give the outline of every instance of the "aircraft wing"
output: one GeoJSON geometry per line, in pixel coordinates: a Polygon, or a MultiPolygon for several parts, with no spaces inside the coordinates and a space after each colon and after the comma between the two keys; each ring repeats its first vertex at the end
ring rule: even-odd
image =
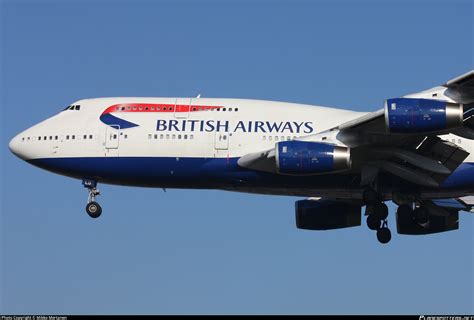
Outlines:
{"type": "Polygon", "coordinates": [[[468,72],[449,81],[442,86],[447,88],[445,95],[456,101],[463,103],[474,103],[474,69],[468,72]]]}
{"type": "MultiPolygon", "coordinates": [[[[297,139],[298,141],[311,142],[327,145],[342,146],[350,149],[351,166],[348,171],[361,173],[361,186],[370,184],[382,170],[417,185],[432,187],[437,187],[462,163],[469,153],[458,145],[442,139],[443,135],[451,133],[469,139],[474,139],[474,84],[474,70],[449,81],[443,85],[420,93],[411,94],[401,98],[387,100],[383,109],[369,113],[325,131],[297,139]],[[448,126],[435,130],[414,130],[406,124],[417,124],[413,119],[415,113],[422,125],[437,121],[435,115],[423,122],[429,116],[430,108],[437,110],[442,106],[446,109],[446,117],[456,111],[457,126],[448,126]],[[401,114],[399,106],[408,106],[408,111],[401,114]],[[424,111],[417,114],[418,110],[424,111]]],[[[283,173],[279,170],[278,143],[275,148],[243,156],[237,161],[240,166],[250,169],[278,173],[283,173]]],[[[300,153],[306,152],[300,147],[300,153]]],[[[445,119],[446,123],[451,119],[445,119]]]]}

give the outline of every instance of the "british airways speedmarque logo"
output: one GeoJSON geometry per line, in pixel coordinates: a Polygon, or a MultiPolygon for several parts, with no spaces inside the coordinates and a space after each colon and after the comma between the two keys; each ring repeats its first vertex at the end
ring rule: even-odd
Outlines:
{"type": "Polygon", "coordinates": [[[111,126],[120,126],[120,129],[125,129],[135,127],[139,125],[118,117],[119,114],[140,113],[172,113],[176,112],[180,113],[187,112],[193,112],[206,111],[223,108],[222,106],[198,106],[166,104],[133,103],[131,104],[118,104],[108,107],[100,116],[100,120],[105,124],[111,126]]]}
{"type": "MultiPolygon", "coordinates": [[[[156,131],[169,131],[182,132],[186,131],[195,132],[218,132],[269,133],[296,134],[310,134],[314,132],[313,121],[282,121],[278,122],[270,121],[239,121],[235,123],[231,123],[227,120],[209,120],[181,119],[157,119],[156,126],[156,131]]],[[[164,104],[117,104],[109,107],[101,114],[100,119],[103,123],[114,127],[119,126],[121,130],[139,126],[138,124],[123,119],[117,116],[121,114],[138,113],[175,113],[207,111],[220,109],[227,110],[222,106],[199,106],[164,104]]]]}

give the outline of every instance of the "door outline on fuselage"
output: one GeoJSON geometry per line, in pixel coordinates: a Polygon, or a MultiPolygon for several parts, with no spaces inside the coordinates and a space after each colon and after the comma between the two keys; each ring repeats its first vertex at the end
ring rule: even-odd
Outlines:
{"type": "Polygon", "coordinates": [[[184,119],[189,117],[192,101],[193,98],[176,98],[175,102],[174,111],[174,117],[180,119],[184,119]]]}
{"type": "Polygon", "coordinates": [[[220,132],[216,131],[215,134],[215,142],[214,144],[215,150],[228,150],[229,146],[229,140],[230,136],[228,132],[220,132]]]}
{"type": "Polygon", "coordinates": [[[105,145],[106,156],[118,156],[119,145],[120,133],[120,126],[118,125],[110,125],[106,127],[105,140],[104,146],[105,145]]]}

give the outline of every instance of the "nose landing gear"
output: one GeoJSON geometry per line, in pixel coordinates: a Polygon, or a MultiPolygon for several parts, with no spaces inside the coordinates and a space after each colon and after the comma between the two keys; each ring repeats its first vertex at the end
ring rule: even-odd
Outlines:
{"type": "Polygon", "coordinates": [[[101,194],[100,193],[100,192],[97,188],[97,182],[96,180],[88,179],[83,179],[83,186],[88,189],[88,202],[86,206],[86,211],[91,218],[97,218],[101,215],[102,211],[102,210],[101,206],[97,203],[95,197],[101,194]]]}

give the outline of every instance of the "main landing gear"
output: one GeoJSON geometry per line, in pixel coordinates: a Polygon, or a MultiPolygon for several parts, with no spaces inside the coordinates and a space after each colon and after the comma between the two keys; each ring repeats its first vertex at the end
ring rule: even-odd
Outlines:
{"type": "Polygon", "coordinates": [[[95,197],[101,194],[100,193],[100,192],[97,188],[97,182],[96,180],[88,179],[83,179],[83,186],[88,189],[88,202],[86,206],[86,211],[91,218],[97,218],[101,215],[102,211],[102,210],[101,206],[97,203],[95,197]]]}
{"type": "Polygon", "coordinates": [[[388,243],[391,239],[391,232],[388,226],[388,208],[386,204],[382,201],[382,197],[375,191],[371,189],[366,189],[363,194],[363,199],[366,205],[367,225],[369,229],[376,231],[378,241],[383,244],[388,243]]]}

